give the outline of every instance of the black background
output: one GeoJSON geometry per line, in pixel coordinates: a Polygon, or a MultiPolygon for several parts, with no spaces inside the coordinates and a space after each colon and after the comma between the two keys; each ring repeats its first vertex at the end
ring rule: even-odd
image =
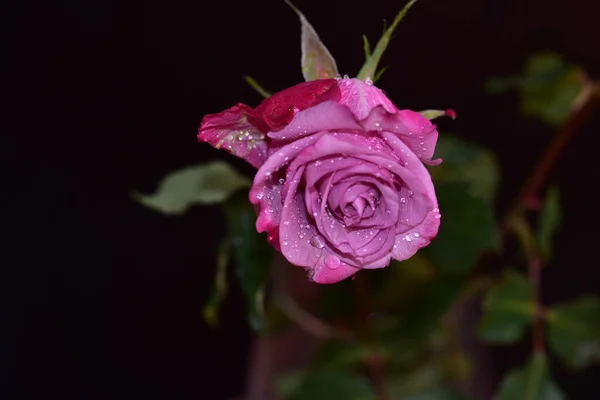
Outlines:
{"type": "MultiPolygon", "coordinates": [[[[3,338],[1,349],[3,398],[26,399],[54,398],[69,399],[225,399],[241,393],[251,335],[246,325],[242,300],[235,284],[224,309],[221,331],[211,331],[202,321],[201,309],[210,288],[214,267],[214,248],[222,232],[222,218],[216,207],[196,208],[183,218],[167,218],[141,207],[129,198],[131,190],[152,191],[158,179],[174,169],[211,159],[225,158],[250,175],[247,165],[196,141],[196,131],[203,114],[221,111],[239,101],[255,106],[261,99],[241,78],[250,73],[268,90],[275,91],[301,82],[299,21],[283,1],[239,2],[123,2],[66,0],[53,2],[21,2],[9,8],[3,37],[9,41],[4,54],[7,134],[2,134],[0,153],[7,164],[3,188],[5,242],[3,248],[3,338]]],[[[527,55],[536,50],[554,50],[587,69],[593,77],[600,78],[600,47],[596,41],[599,7],[596,1],[490,0],[420,0],[401,24],[382,62],[392,65],[378,84],[401,109],[454,108],[459,119],[440,122],[440,128],[488,146],[495,150],[503,172],[497,212],[504,211],[554,132],[539,122],[519,117],[515,95],[489,96],[482,89],[488,76],[518,73],[527,55]]],[[[562,188],[565,221],[557,240],[556,257],[544,274],[544,297],[547,304],[600,289],[600,276],[595,250],[599,220],[594,187],[600,177],[596,154],[600,116],[597,111],[578,133],[550,178],[562,188]]],[[[336,59],[340,73],[354,75],[363,63],[361,34],[367,34],[373,43],[379,38],[384,17],[391,21],[403,2],[373,1],[361,3],[298,0],[294,3],[306,14],[336,59]]],[[[570,399],[587,399],[600,371],[597,367],[575,375],[556,365],[554,371],[570,399]]],[[[526,343],[511,350],[493,349],[497,374],[523,361],[530,348],[526,343]]]]}

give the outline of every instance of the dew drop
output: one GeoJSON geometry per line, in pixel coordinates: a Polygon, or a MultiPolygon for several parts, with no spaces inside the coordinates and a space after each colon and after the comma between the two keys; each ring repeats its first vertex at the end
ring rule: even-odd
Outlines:
{"type": "Polygon", "coordinates": [[[285,179],[281,178],[280,178],[278,182],[279,182],[279,184],[283,185],[285,181],[285,179]]]}
{"type": "Polygon", "coordinates": [[[401,204],[405,204],[406,202],[406,198],[402,197],[401,199],[400,197],[400,202],[401,204]]]}
{"type": "Polygon", "coordinates": [[[418,233],[414,233],[414,237],[416,238],[420,237],[420,234],[418,233]]]}
{"type": "Polygon", "coordinates": [[[368,76],[365,80],[365,82],[368,86],[372,86],[373,84],[373,82],[371,78],[369,77],[368,76]]]}
{"type": "Polygon", "coordinates": [[[309,242],[312,246],[316,248],[321,249],[325,247],[325,245],[322,238],[320,236],[316,235],[310,238],[309,242]]]}
{"type": "Polygon", "coordinates": [[[337,269],[340,265],[340,260],[337,256],[329,254],[327,256],[324,261],[326,267],[330,269],[337,269]]]}
{"type": "Polygon", "coordinates": [[[412,242],[413,238],[410,234],[408,234],[405,236],[405,240],[409,242],[412,242]]]}
{"type": "Polygon", "coordinates": [[[334,78],[337,82],[338,81],[342,79],[342,76],[340,74],[336,74],[334,78]]]}
{"type": "Polygon", "coordinates": [[[349,75],[345,74],[343,75],[343,79],[347,79],[345,80],[349,79],[349,75]]]}
{"type": "Polygon", "coordinates": [[[283,222],[284,225],[288,225],[291,223],[289,222],[291,221],[287,220],[283,222]]]}
{"type": "Polygon", "coordinates": [[[286,245],[287,247],[288,243],[287,241],[283,241],[282,243],[285,247],[286,245]]]}

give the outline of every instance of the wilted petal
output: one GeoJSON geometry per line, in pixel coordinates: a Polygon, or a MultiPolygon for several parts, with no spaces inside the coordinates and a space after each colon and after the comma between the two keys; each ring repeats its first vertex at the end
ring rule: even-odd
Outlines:
{"type": "Polygon", "coordinates": [[[358,120],[366,118],[373,109],[380,106],[390,113],[396,112],[397,108],[383,93],[380,89],[371,84],[370,85],[363,81],[358,79],[342,79],[337,82],[340,89],[341,95],[340,103],[347,106],[358,120]]]}
{"type": "Polygon", "coordinates": [[[258,169],[263,164],[267,157],[267,150],[268,146],[265,136],[261,130],[266,127],[260,120],[255,112],[249,107],[240,103],[233,107],[217,114],[210,114],[203,117],[198,133],[198,140],[206,142],[218,149],[224,149],[236,156],[245,160],[258,169]]]}

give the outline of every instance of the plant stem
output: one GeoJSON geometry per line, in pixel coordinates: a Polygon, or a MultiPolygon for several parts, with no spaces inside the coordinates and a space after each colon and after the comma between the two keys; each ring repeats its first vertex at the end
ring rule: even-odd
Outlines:
{"type": "Polygon", "coordinates": [[[511,218],[521,213],[524,209],[524,205],[529,198],[537,197],[545,184],[549,174],[558,160],[561,154],[573,138],[576,131],[597,107],[600,103],[600,83],[594,82],[587,82],[580,96],[574,104],[573,111],[566,122],[553,138],[545,150],[512,206],[503,219],[501,226],[501,239],[504,239],[509,230],[508,227],[511,218]]]}
{"type": "Polygon", "coordinates": [[[537,354],[545,352],[544,333],[544,327],[543,312],[544,308],[541,297],[541,270],[542,266],[540,257],[536,254],[530,256],[528,263],[528,268],[529,280],[532,286],[535,311],[532,327],[532,342],[533,352],[537,354]]]}

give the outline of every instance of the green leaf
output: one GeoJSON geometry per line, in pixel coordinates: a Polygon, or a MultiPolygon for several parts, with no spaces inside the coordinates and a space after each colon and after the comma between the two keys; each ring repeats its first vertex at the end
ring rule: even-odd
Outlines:
{"type": "Polygon", "coordinates": [[[548,368],[546,357],[543,353],[536,353],[527,365],[509,372],[504,378],[500,385],[499,393],[493,398],[496,400],[563,400],[564,396],[560,389],[549,379],[548,368]]]}
{"type": "Polygon", "coordinates": [[[490,92],[499,92],[515,88],[519,90],[520,108],[525,115],[535,117],[552,126],[560,126],[566,121],[572,109],[575,100],[583,88],[583,84],[578,67],[566,63],[559,54],[544,52],[534,54],[528,59],[522,76],[515,76],[504,78],[493,78],[488,82],[487,87],[490,92]]]}
{"type": "Polygon", "coordinates": [[[376,73],[373,79],[372,78],[373,83],[376,83],[387,70],[389,68],[389,64],[378,71],[376,73]]]}
{"type": "Polygon", "coordinates": [[[464,273],[474,266],[483,252],[499,249],[498,229],[494,213],[494,202],[498,180],[498,168],[492,153],[486,149],[451,137],[443,134],[438,141],[436,154],[444,160],[440,166],[430,169],[434,182],[442,218],[437,238],[423,251],[438,270],[444,273],[464,273]]]}
{"type": "Polygon", "coordinates": [[[547,337],[549,347],[568,365],[575,368],[582,368],[593,363],[600,363],[600,298],[593,296],[587,296],[561,305],[555,306],[548,310],[547,317],[547,337]]]}
{"type": "Polygon", "coordinates": [[[310,372],[289,398],[291,400],[330,400],[334,399],[355,400],[376,400],[376,397],[366,379],[360,376],[353,375],[339,371],[320,370],[316,370],[310,372]]]}
{"type": "Polygon", "coordinates": [[[244,75],[244,79],[248,85],[252,87],[258,94],[265,98],[271,97],[271,93],[270,93],[261,87],[260,85],[255,79],[248,75],[244,75]]]}
{"type": "Polygon", "coordinates": [[[245,196],[237,196],[224,203],[223,207],[227,222],[229,239],[231,243],[235,265],[235,271],[245,295],[247,304],[249,321],[252,328],[259,332],[264,332],[264,293],[270,270],[273,254],[273,250],[267,242],[263,234],[259,234],[255,229],[256,214],[252,206],[245,196]]]}
{"type": "Polygon", "coordinates": [[[435,363],[430,361],[416,368],[414,368],[409,372],[401,374],[394,374],[390,379],[386,379],[386,389],[391,399],[419,399],[419,394],[441,384],[444,378],[441,368],[435,363]]]}
{"type": "Polygon", "coordinates": [[[400,21],[403,19],[410,8],[417,0],[410,0],[397,15],[389,28],[387,28],[378,42],[372,54],[368,58],[358,74],[358,79],[365,80],[368,78],[373,79],[376,75],[378,64],[390,41],[393,33],[400,21]]]}
{"type": "Polygon", "coordinates": [[[145,206],[165,214],[176,215],[184,214],[190,207],[197,204],[206,205],[220,203],[227,199],[232,194],[240,189],[250,187],[251,181],[246,177],[240,174],[231,166],[227,163],[222,161],[214,161],[209,163],[188,167],[171,173],[161,180],[155,193],[151,195],[146,195],[138,193],[133,193],[133,198],[145,206]]]}
{"type": "Polygon", "coordinates": [[[527,327],[532,321],[535,311],[531,285],[525,276],[513,271],[508,271],[503,277],[500,283],[492,287],[487,293],[483,302],[483,317],[479,326],[479,334],[484,340],[494,343],[514,343],[521,339],[527,327]]]}
{"type": "Polygon", "coordinates": [[[300,19],[302,28],[301,39],[302,57],[301,62],[303,75],[306,81],[336,77],[338,72],[335,60],[326,47],[321,41],[315,30],[305,17],[289,0],[285,0],[288,5],[296,12],[300,19]]]}
{"type": "Polygon", "coordinates": [[[371,54],[371,50],[369,41],[366,35],[363,35],[363,47],[365,55],[365,60],[368,60],[371,54]]]}
{"type": "Polygon", "coordinates": [[[450,389],[440,388],[435,389],[431,390],[415,395],[404,398],[402,399],[411,400],[468,400],[468,398],[459,393],[455,391],[450,389]]]}
{"type": "Polygon", "coordinates": [[[364,359],[374,351],[370,349],[365,345],[360,343],[346,342],[336,339],[327,341],[320,346],[313,361],[313,366],[319,369],[336,370],[346,371],[358,366],[363,363],[364,359]]]}
{"type": "Polygon", "coordinates": [[[558,187],[553,186],[548,189],[543,207],[540,213],[537,234],[537,242],[541,253],[545,258],[549,258],[552,253],[553,244],[552,240],[561,223],[561,211],[558,187]]]}
{"type": "Polygon", "coordinates": [[[214,285],[206,305],[203,310],[203,316],[208,324],[214,327],[218,326],[218,316],[222,303],[226,296],[228,289],[226,272],[227,274],[227,266],[229,259],[230,244],[228,240],[223,240],[219,246],[217,256],[216,268],[214,285]]]}

